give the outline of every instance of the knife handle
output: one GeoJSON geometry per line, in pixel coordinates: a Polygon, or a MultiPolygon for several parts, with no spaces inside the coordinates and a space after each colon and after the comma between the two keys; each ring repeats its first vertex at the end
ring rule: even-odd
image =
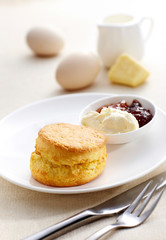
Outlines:
{"type": "Polygon", "coordinates": [[[39,232],[26,238],[23,239],[25,240],[51,240],[56,238],[76,228],[81,226],[98,218],[100,217],[98,216],[96,216],[90,209],[81,212],[61,222],[47,228],[42,230],[39,232]]]}

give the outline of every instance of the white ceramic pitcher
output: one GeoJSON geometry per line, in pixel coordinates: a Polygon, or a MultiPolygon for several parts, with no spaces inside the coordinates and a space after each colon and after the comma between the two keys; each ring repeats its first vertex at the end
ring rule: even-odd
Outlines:
{"type": "Polygon", "coordinates": [[[98,52],[102,60],[105,67],[109,68],[122,53],[126,53],[138,60],[141,60],[144,54],[144,49],[145,43],[149,37],[152,30],[153,24],[153,20],[148,17],[141,18],[135,17],[131,15],[121,14],[111,15],[103,19],[98,25],[99,30],[98,41],[98,52]],[[147,34],[143,34],[142,28],[142,24],[147,20],[150,22],[147,34]]]}

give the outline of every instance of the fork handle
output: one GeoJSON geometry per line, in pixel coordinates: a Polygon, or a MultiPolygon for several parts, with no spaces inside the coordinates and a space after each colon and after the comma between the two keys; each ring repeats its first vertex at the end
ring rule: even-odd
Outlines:
{"type": "Polygon", "coordinates": [[[82,226],[87,223],[96,219],[100,217],[96,216],[95,217],[91,210],[89,210],[85,210],[61,222],[47,228],[35,234],[23,239],[24,240],[51,240],[56,238],[78,227],[82,226]]]}
{"type": "Polygon", "coordinates": [[[113,224],[111,224],[101,229],[90,236],[91,237],[86,238],[86,240],[98,240],[99,239],[107,233],[114,229],[114,230],[120,227],[121,226],[117,223],[113,224]]]}

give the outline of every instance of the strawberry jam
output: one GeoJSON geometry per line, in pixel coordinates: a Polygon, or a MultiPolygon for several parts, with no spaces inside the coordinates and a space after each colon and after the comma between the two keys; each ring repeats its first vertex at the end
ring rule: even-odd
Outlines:
{"type": "Polygon", "coordinates": [[[127,111],[127,112],[132,114],[137,120],[139,124],[139,127],[141,127],[148,123],[153,117],[149,109],[145,109],[138,100],[134,99],[130,106],[128,105],[125,100],[123,100],[120,102],[113,104],[111,104],[105,105],[101,107],[96,110],[99,114],[103,108],[106,107],[110,107],[118,109],[123,111],[127,111]]]}

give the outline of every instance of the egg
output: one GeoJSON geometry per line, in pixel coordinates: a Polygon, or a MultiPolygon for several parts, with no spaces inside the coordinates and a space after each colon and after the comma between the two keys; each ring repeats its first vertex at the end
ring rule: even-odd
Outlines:
{"type": "Polygon", "coordinates": [[[58,31],[53,28],[49,27],[35,27],[28,32],[26,37],[27,43],[30,48],[36,55],[43,56],[53,56],[59,54],[62,49],[64,45],[64,42],[62,37],[58,31]]]}
{"type": "Polygon", "coordinates": [[[91,53],[74,53],[67,56],[62,60],[57,68],[56,73],[56,79],[59,84],[65,89],[69,90],[73,90],[80,89],[86,87],[91,84],[92,84],[98,74],[100,70],[100,61],[98,57],[91,53]]]}

